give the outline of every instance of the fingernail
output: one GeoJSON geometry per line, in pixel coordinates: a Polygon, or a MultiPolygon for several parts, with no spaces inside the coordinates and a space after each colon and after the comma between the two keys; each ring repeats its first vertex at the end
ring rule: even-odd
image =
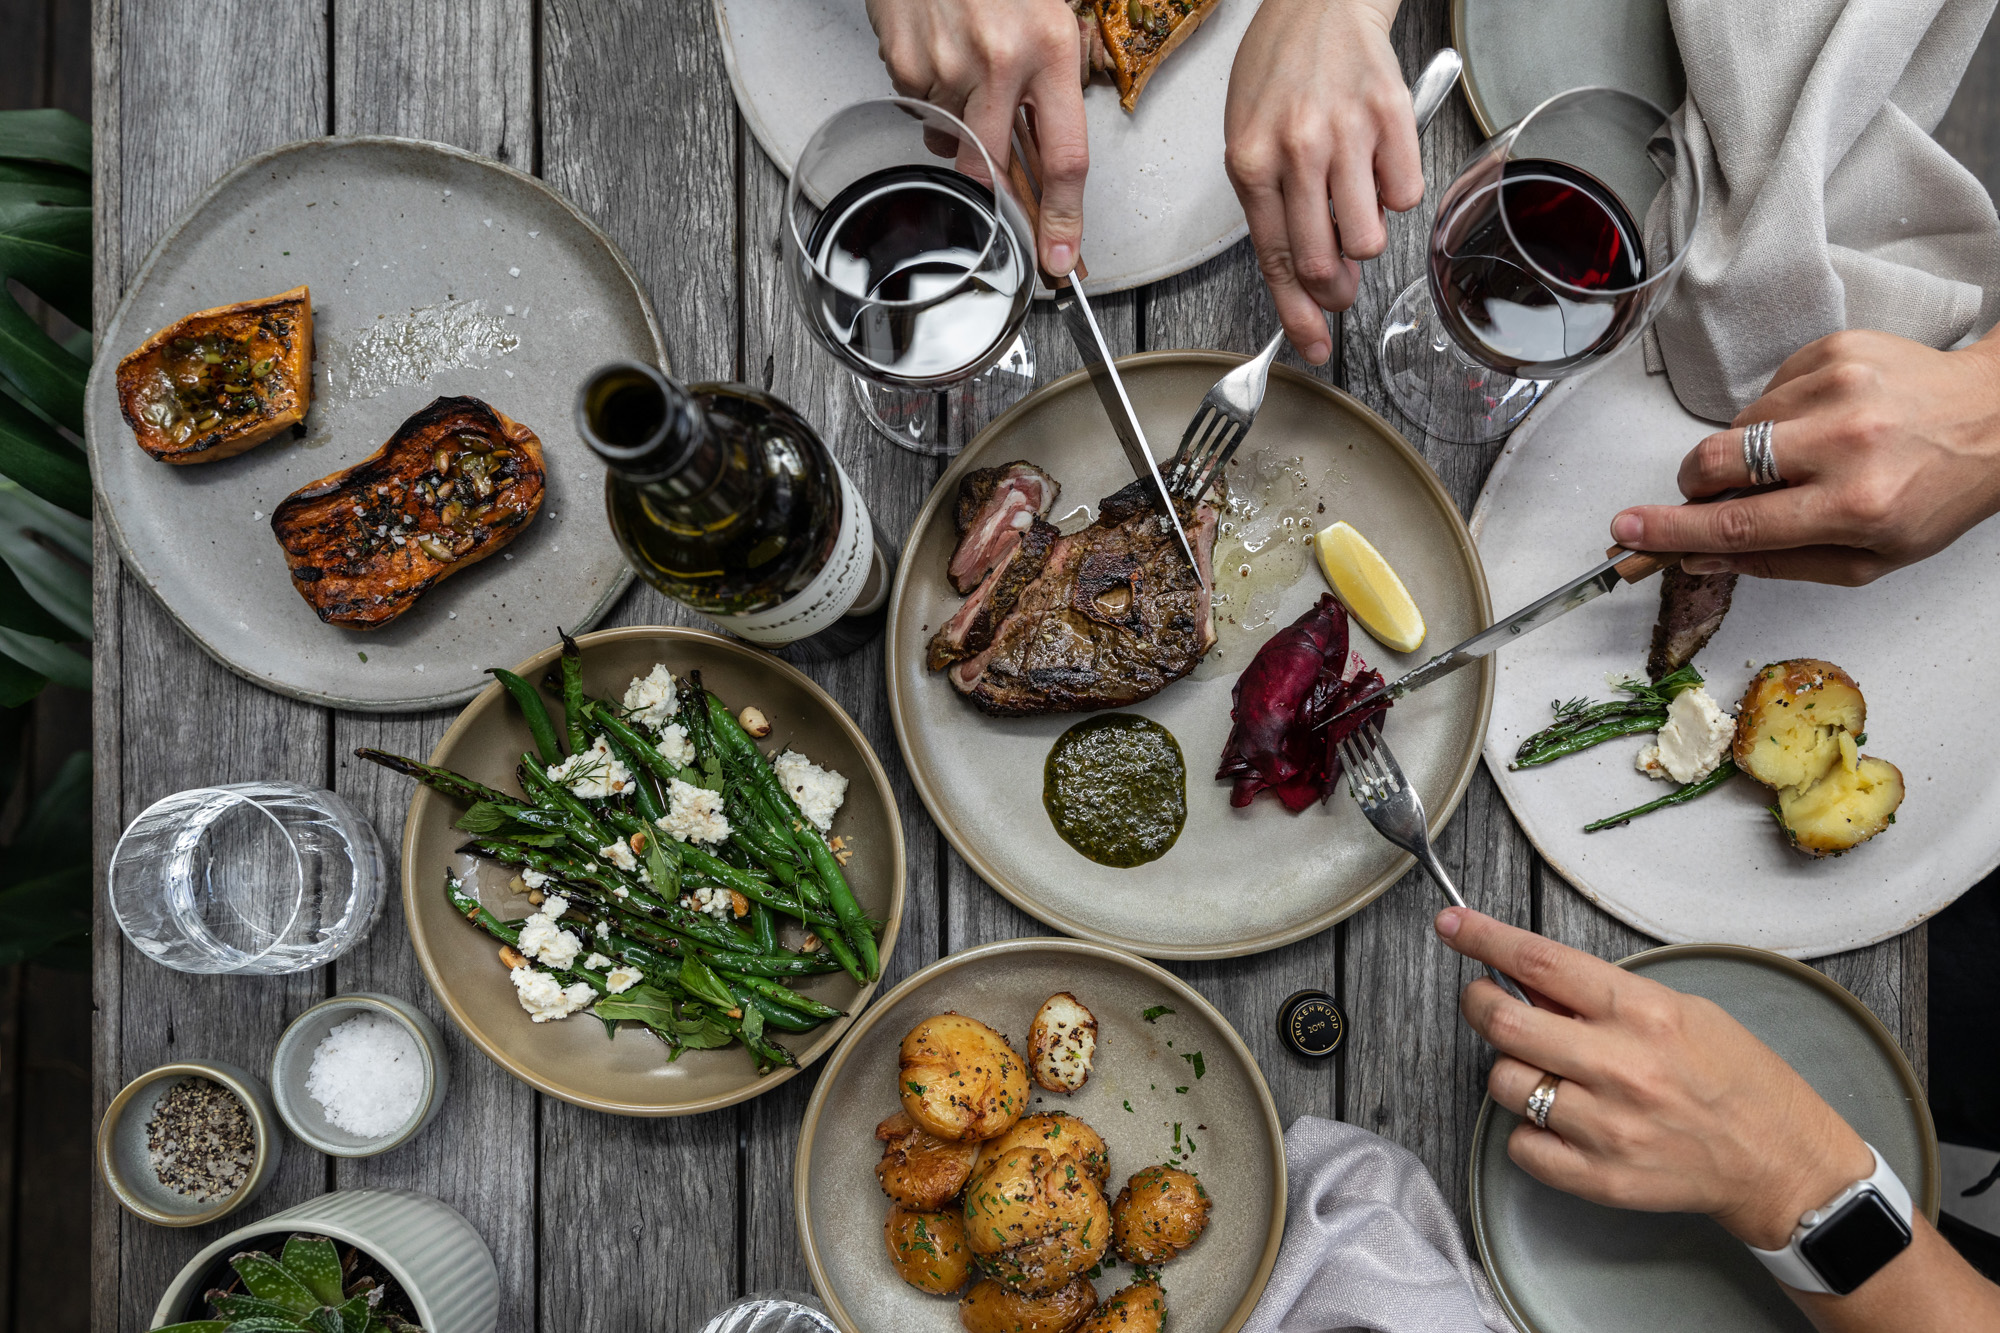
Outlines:
{"type": "Polygon", "coordinates": [[[1303,354],[1308,363],[1314,365],[1324,364],[1330,356],[1330,345],[1324,341],[1315,341],[1308,345],[1303,354]]]}
{"type": "Polygon", "coordinates": [[[1073,247],[1067,243],[1058,242],[1050,247],[1048,262],[1050,273],[1060,276],[1068,273],[1073,266],[1073,247]]]}
{"type": "Polygon", "coordinates": [[[1435,929],[1442,938],[1449,939],[1454,938],[1460,928],[1462,915],[1458,908],[1453,907],[1442,910],[1435,919],[1435,929]]]}
{"type": "Polygon", "coordinates": [[[1629,543],[1639,540],[1643,535],[1643,523],[1637,515],[1629,513],[1622,513],[1614,518],[1611,529],[1614,540],[1623,543],[1629,543]]]}
{"type": "Polygon", "coordinates": [[[1684,572],[1694,575],[1707,575],[1728,572],[1728,562],[1723,558],[1711,556],[1685,556],[1681,562],[1684,572]]]}

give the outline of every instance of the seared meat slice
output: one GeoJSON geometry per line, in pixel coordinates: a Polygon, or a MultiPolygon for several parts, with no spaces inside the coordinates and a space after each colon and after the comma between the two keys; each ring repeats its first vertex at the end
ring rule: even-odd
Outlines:
{"type": "Polygon", "coordinates": [[[1146,699],[1192,670],[1216,640],[1208,590],[1218,515],[1214,505],[1184,506],[1182,517],[1203,567],[1198,579],[1149,493],[1151,484],[1136,481],[1102,502],[1097,523],[1055,542],[1043,571],[1022,593],[996,629],[990,647],[950,668],[950,682],[985,711],[999,715],[1023,715],[1124,706],[1146,699]]]}
{"type": "Polygon", "coordinates": [[[1731,573],[1708,575],[1689,575],[1676,563],[1666,568],[1662,573],[1661,608],[1653,634],[1647,672],[1654,682],[1691,661],[1719,629],[1730,606],[1738,575],[1731,573]]]}
{"type": "Polygon", "coordinates": [[[934,671],[983,651],[991,642],[998,624],[1017,602],[1021,592],[1041,573],[1060,534],[1055,526],[1036,516],[1027,530],[931,640],[926,665],[934,671]]]}
{"type": "Polygon", "coordinates": [[[954,589],[962,595],[971,594],[995,567],[999,566],[1036,517],[1046,517],[1059,497],[1060,485],[1053,477],[1026,461],[1016,461],[1003,466],[976,470],[961,478],[954,516],[960,539],[948,566],[948,577],[954,589]]]}

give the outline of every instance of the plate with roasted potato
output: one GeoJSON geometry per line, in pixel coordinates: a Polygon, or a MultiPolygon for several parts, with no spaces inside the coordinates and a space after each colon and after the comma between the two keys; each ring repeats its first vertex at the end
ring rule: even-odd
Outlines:
{"type": "Polygon", "coordinates": [[[829,1061],[805,1113],[793,1182],[799,1237],[814,1284],[832,1316],[847,1333],[1155,1333],[1170,1320],[1175,1333],[1234,1333],[1249,1317],[1274,1265],[1285,1218],[1285,1159],[1276,1108],[1252,1056],[1227,1021],[1188,984],[1155,965],[1111,947],[1066,939],[1017,939],[968,950],[915,973],[864,1013],[829,1061]]]}
{"type": "MultiPolygon", "coordinates": [[[[1536,850],[1581,893],[1635,929],[1667,942],[1726,942],[1808,959],[1860,947],[1907,931],[1995,869],[2000,847],[1989,834],[2000,814],[2000,713],[1969,707],[1944,683],[1981,671],[1999,639],[1984,614],[2000,564],[2000,524],[1986,523],[1937,556],[1859,588],[1729,577],[1694,578],[1679,571],[1615,592],[1500,651],[1485,762],[1536,850]]],[[[1611,517],[1626,505],[1674,500],[1680,458],[1715,426],[1683,410],[1666,381],[1631,356],[1559,385],[1529,414],[1495,464],[1471,521],[1498,608],[1523,605],[1602,553],[1611,517]]]]}

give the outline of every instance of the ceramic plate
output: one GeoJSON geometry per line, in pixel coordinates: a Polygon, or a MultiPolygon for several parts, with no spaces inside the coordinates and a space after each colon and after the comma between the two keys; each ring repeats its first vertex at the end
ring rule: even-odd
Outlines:
{"type": "MultiPolygon", "coordinates": [[[[1224,250],[1246,234],[1247,224],[1223,168],[1223,112],[1229,74],[1240,39],[1257,7],[1253,0],[1232,0],[1219,6],[1151,78],[1133,114],[1122,110],[1115,86],[1102,76],[1087,87],[1085,99],[1091,162],[1085,193],[1085,254],[1090,293],[1122,291],[1180,273],[1224,250]]],[[[893,94],[862,0],[801,0],[778,6],[766,0],[714,0],[732,86],[746,122],[769,157],[788,175],[810,137],[833,113],[855,102],[893,94]]]]}
{"type": "Polygon", "coordinates": [[[1488,136],[1515,122],[1547,98],[1573,88],[1602,85],[1638,94],[1670,113],[1685,101],[1685,75],[1663,0],[1452,0],[1452,40],[1465,61],[1462,82],[1474,117],[1488,136]]]}
{"type": "MultiPolygon", "coordinates": [[[[1370,829],[1344,793],[1294,816],[1265,795],[1244,811],[1228,805],[1229,785],[1212,779],[1228,734],[1234,679],[1268,637],[1300,616],[1328,589],[1307,547],[1312,530],[1349,518],[1399,572],[1426,618],[1430,636],[1415,654],[1392,654],[1353,626],[1353,646],[1390,678],[1490,623],[1485,578],[1465,527],[1432,471],[1395,431],[1356,399],[1283,367],[1273,369],[1266,401],[1230,472],[1238,494],[1259,495],[1258,468],[1274,468],[1296,514],[1296,577],[1254,610],[1241,590],[1219,609],[1223,639],[1197,672],[1130,710],[1164,725],[1178,740],[1189,773],[1187,826],[1165,856],[1133,870],[1088,861],[1058,836],[1042,804],[1042,769],[1052,743],[1083,715],[989,718],[923,665],[925,645],[959,603],[944,574],[956,537],[952,516],[959,478],[969,470],[1027,458],[1063,483],[1057,518],[1123,488],[1133,477],[1086,375],[1080,371],[1026,398],[984,430],[949,467],[917,520],[897,574],[888,629],[892,717],[919,795],[956,849],[986,881],[1030,914],[1061,931],[1158,957],[1211,958],[1263,951],[1316,932],[1371,902],[1413,863],[1370,829]]],[[[1456,808],[1476,760],[1490,695],[1490,666],[1460,672],[1396,705],[1385,734],[1438,829],[1456,808]]],[[[1176,441],[1206,390],[1242,358],[1220,352],[1162,352],[1124,358],[1118,363],[1149,441],[1176,441]]],[[[1225,535],[1217,544],[1217,581],[1225,595],[1241,568],[1225,535]]],[[[1262,554],[1250,560],[1256,579],[1267,577],[1262,554]]],[[[1282,525],[1266,554],[1285,546],[1282,525]]]]}
{"type": "MultiPolygon", "coordinates": [[[[535,1024],[521,1008],[492,938],[459,917],[443,894],[445,872],[454,868],[477,886],[481,901],[503,919],[518,919],[533,909],[507,886],[514,872],[457,851],[467,837],[452,827],[463,807],[421,787],[410,802],[402,849],[403,902],[412,944],[427,979],[453,1020],[487,1055],[516,1078],[573,1104],[616,1114],[663,1117],[712,1110],[761,1094],[791,1079],[797,1068],[760,1077],[742,1048],[687,1052],[670,1064],[664,1046],[648,1032],[626,1027],[608,1041],[603,1025],[585,1012],[559,1022],[535,1024]]],[[[774,725],[765,750],[774,754],[789,746],[850,778],[849,793],[833,827],[856,851],[845,872],[864,911],[888,924],[880,946],[885,963],[894,951],[906,881],[900,816],[885,774],[862,733],[834,700],[803,674],[772,656],[719,635],[683,628],[642,626],[581,635],[586,690],[599,697],[621,697],[630,680],[664,661],[678,677],[699,669],[705,685],[736,709],[754,702],[774,725]]],[[[513,770],[532,742],[518,711],[494,684],[462,711],[429,760],[512,794],[519,791],[513,770]]],[[[798,989],[851,1014],[859,1012],[874,992],[837,973],[808,979],[798,989]]],[[[838,1019],[806,1034],[776,1035],[804,1068],[832,1047],[852,1019],[838,1019]]],[[[537,683],[560,651],[550,646],[514,670],[537,683]]],[[[550,695],[553,717],[561,718],[559,700],[550,695]]]]}
{"type": "MultiPolygon", "coordinates": [[[[1551,700],[1607,696],[1606,673],[1643,673],[1658,604],[1658,581],[1620,589],[1501,650],[1486,761],[1518,822],[1550,864],[1589,898],[1636,929],[1667,942],[1722,940],[1808,958],[1852,949],[1901,933],[1945,906],[2000,864],[2000,846],[1988,833],[2000,819],[2000,773],[1989,760],[2000,747],[2000,718],[1956,707],[1945,682],[1986,668],[1997,642],[1991,619],[1972,610],[1990,604],[2000,559],[2000,523],[1986,523],[1937,556],[1859,589],[1744,579],[1722,628],[1696,661],[1717,700],[1733,710],[1756,665],[1795,656],[1827,657],[1855,676],[1868,702],[1868,750],[1899,765],[1909,790],[1894,827],[1844,856],[1813,861],[1790,851],[1767,811],[1771,794],[1746,776],[1689,805],[1655,813],[1620,828],[1584,835],[1582,825],[1664,794],[1666,787],[1634,770],[1642,737],[1613,741],[1546,766],[1510,773],[1505,764],[1524,738],[1549,723],[1551,700]]],[[[1522,606],[1603,558],[1611,515],[1631,503],[1678,500],[1674,477],[1680,458],[1714,427],[1682,410],[1664,376],[1648,376],[1635,352],[1554,389],[1514,434],[1491,473],[1472,520],[1498,607],[1522,606]]]]}
{"type": "Polygon", "coordinates": [[[247,160],[210,189],[152,251],[102,337],[87,393],[88,440],[100,509],[127,565],[210,656],[258,685],[317,704],[377,711],[421,710],[462,702],[486,684],[483,668],[521,658],[556,625],[587,629],[632,576],[601,516],[602,469],[571,426],[574,389],[594,366],[622,356],[665,364],[660,332],[645,295],[613,244],[571,205],[535,178],[446,146],[388,137],[301,141],[247,160]],[[412,413],[443,395],[473,395],[536,431],[544,445],[548,492],[538,518],[503,552],[443,582],[387,628],[363,633],[323,624],[295,590],[269,523],[273,508],[294,490],[372,455],[412,413]],[[316,353],[312,402],[302,439],[287,434],[231,459],[179,468],[154,461],[137,448],[115,401],[116,362],[153,332],[198,309],[274,294],[305,283],[313,295],[316,353]]]}
{"type": "MultiPolygon", "coordinates": [[[[1512,1164],[1505,1141],[1520,1119],[1487,1101],[1476,1128],[1471,1177],[1472,1223],[1483,1261],[1507,1310],[1522,1333],[1661,1333],[1698,1328],[1714,1333],[1809,1333],[1810,1325],[1758,1262],[1720,1227],[1697,1215],[1645,1213],[1605,1208],[1543,1186],[1512,1164]]],[[[1816,970],[1766,952],[1723,945],[1682,945],[1640,953],[1620,964],[1667,986],[1714,1000],[1796,1068],[1889,1163],[1933,1222],[1939,1203],[1938,1147],[1922,1087],[1889,1033],[1859,1001],[1816,970]]]]}
{"type": "MultiPolygon", "coordinates": [[[[1233,1333],[1246,1321],[1269,1277],[1283,1232],[1286,1188],[1282,1132],[1275,1106],[1252,1055],[1228,1023],[1197,991],[1163,969],[1115,949],[1070,940],[1018,939],[975,948],[939,961],[906,979],[857,1022],[819,1081],[804,1118],[793,1181],[798,1232],[813,1283],[845,1333],[949,1333],[958,1326],[954,1303],[907,1286],[891,1268],[881,1228],[890,1206],[873,1172],[881,1150],[873,1136],[876,1123],[897,1111],[898,1051],[905,1033],[925,1017],[948,1010],[976,1017],[1004,1033],[1020,1051],[1033,1015],[1048,995],[1068,989],[1100,1022],[1093,1070],[1081,1091],[1068,1096],[1033,1089],[1031,1112],[1065,1110],[1097,1129],[1109,1149],[1111,1199],[1137,1169],[1179,1156],[1202,1178],[1214,1206],[1201,1240],[1161,1269],[1171,1327],[1178,1333],[1233,1333]],[[1141,1014],[1162,1004],[1174,1011],[1147,1023],[1141,1014]],[[1194,1078],[1188,1056],[1199,1053],[1204,1073],[1194,1078]]],[[[1105,1298],[1132,1278],[1128,1267],[1109,1267],[1094,1284],[1105,1298]]]]}

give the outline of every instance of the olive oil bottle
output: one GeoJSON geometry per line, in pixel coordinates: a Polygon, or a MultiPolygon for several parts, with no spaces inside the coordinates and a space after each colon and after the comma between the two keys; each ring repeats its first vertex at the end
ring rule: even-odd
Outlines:
{"type": "Polygon", "coordinates": [[[823,660],[845,655],[873,640],[883,629],[895,551],[875,528],[861,496],[811,426],[777,398],[748,386],[726,383],[680,384],[649,365],[619,361],[597,370],[578,392],[577,419],[581,436],[607,465],[606,506],[615,536],[637,573],[665,594],[703,614],[730,633],[798,660],[823,660]]]}

